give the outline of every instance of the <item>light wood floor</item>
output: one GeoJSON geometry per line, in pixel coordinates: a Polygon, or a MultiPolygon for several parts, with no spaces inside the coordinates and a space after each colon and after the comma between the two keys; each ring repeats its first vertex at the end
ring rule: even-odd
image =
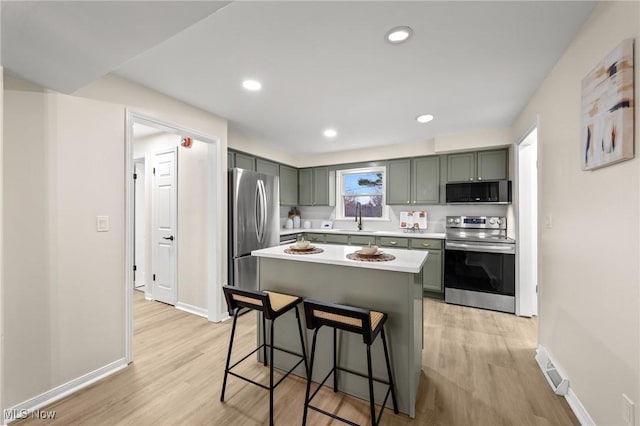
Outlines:
{"type": "MultiPolygon", "coordinates": [[[[134,363],[124,370],[46,408],[57,412],[55,420],[26,419],[17,423],[21,426],[42,421],[50,425],[268,425],[268,392],[230,376],[227,388],[227,403],[220,403],[219,398],[231,322],[215,324],[160,303],[145,301],[140,293],[136,292],[135,308],[134,363]]],[[[536,321],[494,312],[448,305],[440,301],[425,299],[425,349],[423,353],[423,369],[416,420],[386,410],[382,420],[383,425],[579,425],[563,397],[555,396],[535,363],[536,321]]],[[[303,380],[291,376],[276,389],[275,422],[280,425],[301,425],[305,385],[303,380]]],[[[323,399],[319,405],[363,424],[368,422],[368,405],[360,400],[323,390],[318,396],[323,399]]],[[[234,353],[247,353],[255,344],[255,316],[247,313],[239,321],[234,353]]],[[[249,359],[243,372],[267,382],[267,369],[249,359]]],[[[310,411],[308,425],[330,424],[330,419],[310,411]]]]}

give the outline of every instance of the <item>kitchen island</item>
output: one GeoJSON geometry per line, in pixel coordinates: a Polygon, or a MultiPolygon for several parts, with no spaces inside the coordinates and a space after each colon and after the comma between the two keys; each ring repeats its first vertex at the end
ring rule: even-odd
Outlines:
{"type": "MultiPolygon", "coordinates": [[[[388,317],[386,328],[392,367],[400,411],[414,418],[415,405],[421,369],[423,337],[422,269],[428,255],[427,250],[413,251],[394,249],[384,249],[385,253],[395,256],[394,260],[382,262],[373,262],[350,260],[345,257],[360,247],[317,244],[324,252],[315,254],[285,254],[286,246],[273,247],[252,252],[258,259],[258,273],[259,289],[275,291],[323,301],[360,307],[387,313],[388,317]]],[[[357,371],[366,372],[366,349],[361,336],[341,331],[338,340],[338,365],[357,371]]],[[[332,334],[328,327],[319,331],[313,380],[320,383],[332,366],[332,334]]],[[[294,316],[287,314],[277,321],[275,335],[275,345],[294,351],[299,351],[299,342],[294,316]]],[[[339,390],[368,400],[368,389],[366,380],[344,373],[338,373],[339,390]]],[[[373,369],[374,377],[386,379],[386,371],[381,341],[378,337],[372,347],[373,369]]],[[[277,353],[275,366],[286,369],[293,364],[286,354],[277,353]]],[[[381,403],[386,391],[386,386],[375,384],[376,403],[381,403]]],[[[308,331],[306,337],[308,349],[313,333],[308,331]]],[[[304,370],[300,366],[296,372],[304,377],[304,370]]]]}

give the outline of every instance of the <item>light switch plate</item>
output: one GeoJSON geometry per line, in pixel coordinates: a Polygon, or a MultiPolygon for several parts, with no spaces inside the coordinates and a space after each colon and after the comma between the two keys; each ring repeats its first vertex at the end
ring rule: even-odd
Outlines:
{"type": "Polygon", "coordinates": [[[96,231],[99,232],[108,232],[109,230],[109,216],[97,216],[96,219],[96,231]]]}

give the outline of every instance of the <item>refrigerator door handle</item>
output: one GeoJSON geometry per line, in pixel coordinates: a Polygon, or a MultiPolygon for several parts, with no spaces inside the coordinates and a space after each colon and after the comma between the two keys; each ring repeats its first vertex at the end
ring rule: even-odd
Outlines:
{"type": "Polygon", "coordinates": [[[256,184],[256,207],[255,216],[256,235],[259,242],[263,243],[266,229],[267,216],[266,193],[264,183],[260,178],[256,184]]]}
{"type": "Polygon", "coordinates": [[[264,181],[260,179],[258,182],[260,189],[261,200],[260,204],[261,208],[260,242],[264,242],[264,238],[266,230],[267,220],[267,202],[266,191],[264,181]]]}

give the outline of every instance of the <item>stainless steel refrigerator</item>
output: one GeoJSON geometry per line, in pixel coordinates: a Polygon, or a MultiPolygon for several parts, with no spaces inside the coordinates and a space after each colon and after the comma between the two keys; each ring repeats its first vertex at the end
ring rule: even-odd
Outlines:
{"type": "Polygon", "coordinates": [[[228,195],[229,215],[229,283],[238,287],[256,290],[258,286],[257,275],[257,258],[250,255],[253,250],[275,246],[279,244],[279,178],[243,169],[236,168],[229,171],[229,191],[228,195]]]}

